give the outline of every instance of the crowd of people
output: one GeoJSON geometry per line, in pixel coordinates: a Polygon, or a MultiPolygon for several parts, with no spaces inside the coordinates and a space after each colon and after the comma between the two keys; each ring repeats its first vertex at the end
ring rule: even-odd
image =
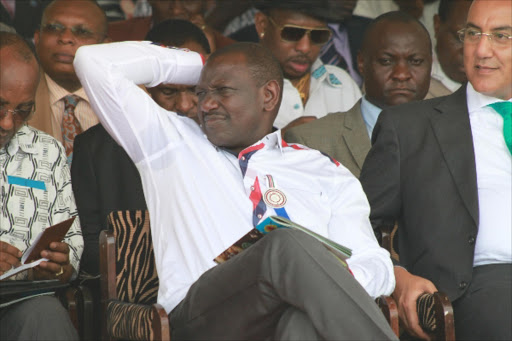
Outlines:
{"type": "MultiPolygon", "coordinates": [[[[415,338],[430,339],[419,325],[415,302],[422,293],[446,292],[454,308],[456,339],[512,339],[512,0],[231,0],[105,1],[83,0],[24,1],[2,0],[0,9],[0,275],[20,265],[21,256],[43,229],[77,216],[65,238],[41,252],[44,262],[5,280],[59,280],[63,283],[86,283],[99,301],[99,237],[112,210],[140,209],[149,211],[159,285],[158,300],[170,317],[172,339],[393,340],[397,338],[374,300],[381,295],[392,295],[396,301],[403,332],[415,338]],[[217,266],[213,259],[271,215],[285,217],[353,250],[346,267],[315,239],[297,230],[278,229],[229,261],[217,266]],[[395,227],[393,256],[379,245],[381,227],[395,227]],[[25,18],[36,18],[38,25],[29,26],[25,18]],[[146,16],[134,15],[139,4],[146,16]]],[[[0,339],[79,339],[67,312],[56,296],[44,295],[0,306],[0,339]]]]}

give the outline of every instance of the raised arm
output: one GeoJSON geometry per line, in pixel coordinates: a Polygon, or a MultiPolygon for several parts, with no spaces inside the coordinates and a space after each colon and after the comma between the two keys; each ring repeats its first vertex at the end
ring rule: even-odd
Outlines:
{"type": "Polygon", "coordinates": [[[121,42],[117,43],[83,46],[77,50],[74,62],[76,72],[96,114],[107,131],[126,151],[135,163],[152,155],[180,140],[179,130],[172,122],[177,117],[157,105],[138,85],[155,86],[161,83],[186,84],[197,84],[203,64],[203,56],[191,51],[158,46],[149,42],[121,42]]]}

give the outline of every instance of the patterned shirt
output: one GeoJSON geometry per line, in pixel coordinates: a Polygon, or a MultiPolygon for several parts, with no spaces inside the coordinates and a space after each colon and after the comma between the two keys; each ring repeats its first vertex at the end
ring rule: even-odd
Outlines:
{"type": "MultiPolygon", "coordinates": [[[[23,252],[29,247],[38,234],[46,228],[78,214],[72,190],[70,172],[66,159],[64,148],[58,141],[49,135],[29,126],[25,125],[16,133],[12,139],[4,148],[0,149],[0,201],[1,205],[0,224],[0,240],[16,247],[23,252]]],[[[77,274],[79,268],[79,263],[83,248],[83,240],[79,220],[76,219],[67,234],[64,240],[70,247],[70,262],[77,274]]],[[[19,274],[26,277],[27,271],[19,274]]]]}

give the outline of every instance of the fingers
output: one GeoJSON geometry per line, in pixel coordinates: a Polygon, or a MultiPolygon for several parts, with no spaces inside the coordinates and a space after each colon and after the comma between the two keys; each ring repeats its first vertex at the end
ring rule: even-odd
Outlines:
{"type": "Polygon", "coordinates": [[[21,265],[20,260],[21,255],[22,257],[22,252],[15,247],[5,242],[0,241],[0,271],[2,274],[14,267],[21,265]]]}
{"type": "Polygon", "coordinates": [[[47,258],[50,262],[57,263],[63,265],[69,263],[69,247],[66,243],[60,242],[52,242],[50,245],[50,250],[43,250],[41,253],[41,257],[47,258]]]}

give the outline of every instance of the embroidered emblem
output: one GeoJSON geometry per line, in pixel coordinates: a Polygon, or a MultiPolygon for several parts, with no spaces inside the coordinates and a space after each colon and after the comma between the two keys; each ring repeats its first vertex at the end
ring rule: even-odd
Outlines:
{"type": "Polygon", "coordinates": [[[285,194],[281,191],[275,188],[269,188],[264,194],[263,199],[266,204],[274,208],[279,208],[284,207],[287,201],[285,194]]]}
{"type": "Polygon", "coordinates": [[[300,107],[300,106],[297,102],[294,106],[294,109],[299,109],[300,107]]]}
{"type": "Polygon", "coordinates": [[[312,72],[312,76],[316,79],[320,78],[323,74],[324,75],[327,71],[324,65],[321,66],[312,72]]]}
{"type": "Polygon", "coordinates": [[[329,80],[331,84],[336,85],[340,85],[342,84],[340,80],[333,74],[329,74],[329,80]]]}

